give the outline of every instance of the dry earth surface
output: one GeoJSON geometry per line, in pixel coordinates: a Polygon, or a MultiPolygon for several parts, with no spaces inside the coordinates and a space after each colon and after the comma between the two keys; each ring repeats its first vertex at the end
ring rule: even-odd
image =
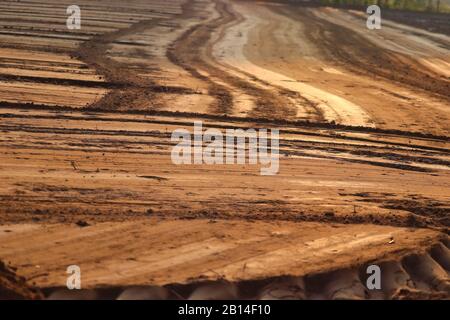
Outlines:
{"type": "Polygon", "coordinates": [[[448,237],[450,222],[450,36],[447,16],[432,16],[426,28],[414,22],[414,13],[391,12],[380,30],[367,30],[361,11],[257,1],[185,0],[76,1],[83,13],[81,30],[66,29],[66,8],[72,1],[0,1],[0,298],[161,299],[173,298],[390,299],[450,298],[450,253],[448,237]],[[193,121],[202,121],[204,129],[249,128],[275,128],[280,130],[280,164],[277,176],[260,176],[260,165],[175,165],[171,160],[171,132],[182,127],[192,132],[193,121]],[[375,263],[383,268],[382,290],[366,290],[366,266],[375,263]],[[76,264],[81,268],[83,290],[65,291],[67,266],[76,264]]]}

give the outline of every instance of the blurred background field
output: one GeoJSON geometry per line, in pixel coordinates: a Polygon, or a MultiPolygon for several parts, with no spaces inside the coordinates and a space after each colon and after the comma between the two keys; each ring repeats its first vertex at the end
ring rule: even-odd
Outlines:
{"type": "Polygon", "coordinates": [[[319,0],[322,4],[331,5],[356,6],[367,6],[372,4],[376,4],[383,8],[397,9],[417,11],[447,12],[450,12],[450,0],[319,0]]]}

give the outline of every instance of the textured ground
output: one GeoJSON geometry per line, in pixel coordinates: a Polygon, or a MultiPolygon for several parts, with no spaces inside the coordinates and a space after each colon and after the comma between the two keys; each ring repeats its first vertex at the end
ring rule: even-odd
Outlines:
{"type": "Polygon", "coordinates": [[[450,35],[387,20],[380,31],[368,31],[360,12],[247,1],[194,0],[152,1],[81,1],[83,29],[69,31],[65,26],[67,1],[48,1],[0,2],[0,259],[9,266],[0,278],[21,297],[40,297],[25,287],[37,286],[48,296],[65,295],[66,266],[77,263],[81,267],[83,288],[93,289],[81,298],[117,298],[132,285],[131,297],[190,298],[224,294],[226,298],[271,297],[320,298],[448,298],[449,272],[448,234],[450,203],[450,144],[449,139],[450,35]],[[192,131],[192,122],[202,120],[205,128],[280,128],[280,172],[274,176],[260,176],[260,165],[173,165],[170,156],[172,131],[182,127],[192,131]],[[382,292],[369,292],[364,288],[365,266],[379,262],[387,272],[382,292]]]}

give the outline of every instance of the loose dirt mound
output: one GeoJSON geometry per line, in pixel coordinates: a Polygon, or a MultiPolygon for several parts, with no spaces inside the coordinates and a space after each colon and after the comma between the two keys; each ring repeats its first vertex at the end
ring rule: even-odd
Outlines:
{"type": "Polygon", "coordinates": [[[379,261],[371,261],[348,268],[344,268],[322,273],[303,276],[287,276],[262,278],[257,280],[228,282],[224,279],[209,280],[201,279],[188,283],[169,284],[164,286],[148,285],[115,286],[72,291],[62,287],[47,289],[47,298],[52,300],[59,299],[69,300],[80,299],[154,300],[177,299],[197,300],[202,299],[212,300],[227,299],[287,300],[330,299],[336,300],[387,299],[447,299],[450,291],[450,280],[448,276],[450,251],[444,243],[438,242],[426,251],[404,255],[386,256],[379,261]],[[379,289],[370,289],[366,286],[369,278],[368,267],[374,263],[379,265],[383,275],[379,289]]]}
{"type": "Polygon", "coordinates": [[[42,298],[42,294],[38,291],[27,286],[25,279],[16,275],[14,271],[7,267],[4,263],[0,261],[0,300],[7,299],[38,299],[42,298]]]}

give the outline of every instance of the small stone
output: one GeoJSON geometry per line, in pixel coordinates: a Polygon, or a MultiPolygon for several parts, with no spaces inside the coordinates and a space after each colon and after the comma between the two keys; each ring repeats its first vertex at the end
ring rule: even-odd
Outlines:
{"type": "Polygon", "coordinates": [[[77,225],[80,227],[86,227],[91,225],[87,222],[83,220],[79,220],[76,222],[76,226],[77,225]]]}

